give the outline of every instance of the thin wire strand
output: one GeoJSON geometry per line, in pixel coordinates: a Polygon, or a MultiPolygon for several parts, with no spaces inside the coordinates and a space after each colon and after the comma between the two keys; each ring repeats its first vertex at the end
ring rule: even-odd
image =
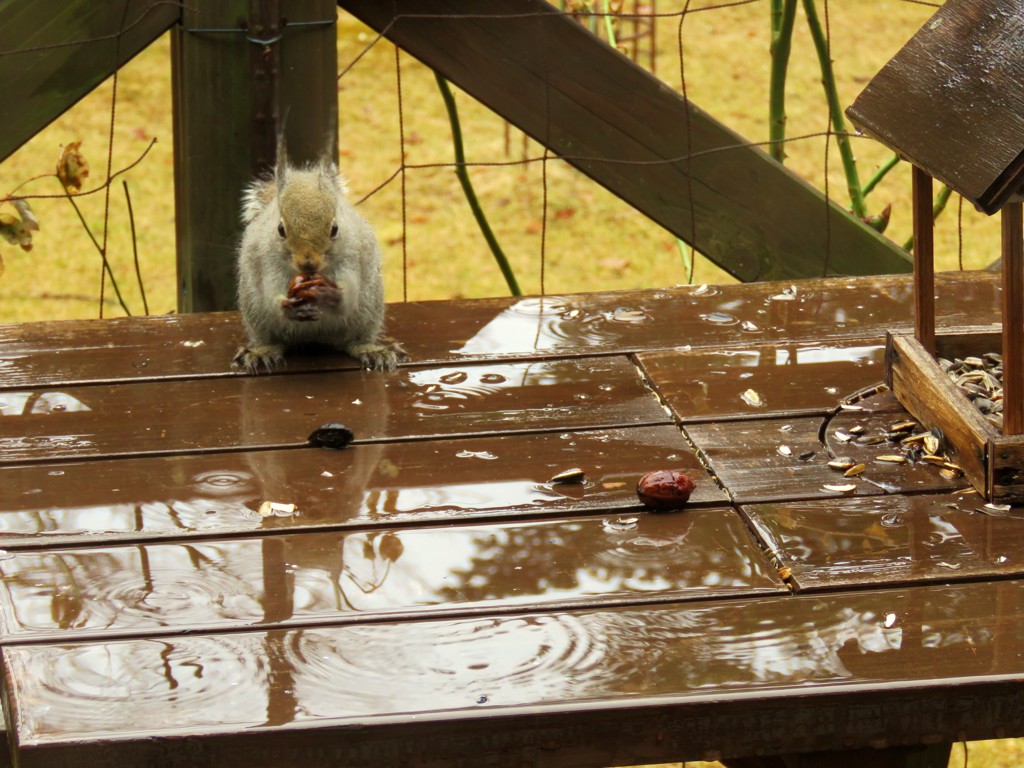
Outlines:
{"type": "Polygon", "coordinates": [[[541,69],[544,76],[544,92],[545,98],[544,121],[544,148],[541,165],[542,173],[542,206],[540,256],[540,292],[542,296],[546,294],[546,257],[549,189],[548,184],[548,161],[550,154],[549,147],[551,142],[550,107],[550,81],[548,76],[545,35],[546,27],[542,20],[541,25],[540,43],[541,69]]]}
{"type": "MultiPolygon", "coordinates": [[[[826,110],[828,117],[825,139],[824,164],[824,180],[823,189],[825,200],[824,210],[825,214],[825,255],[822,276],[827,278],[830,262],[832,240],[831,235],[831,209],[829,171],[829,158],[831,139],[833,132],[832,113],[826,99],[826,110]]],[[[829,0],[824,0],[823,10],[826,38],[826,59],[831,67],[831,35],[829,11],[829,0]]]]}
{"type": "Polygon", "coordinates": [[[690,103],[688,96],[685,66],[683,27],[692,0],[686,0],[683,10],[679,18],[677,33],[677,39],[680,75],[681,91],[684,102],[684,124],[686,147],[686,167],[684,172],[686,177],[687,194],[690,204],[689,209],[691,258],[697,251],[696,207],[694,197],[694,190],[692,170],[692,159],[694,155],[692,148],[692,132],[690,103]]]}
{"type": "MultiPolygon", "coordinates": [[[[113,169],[113,155],[117,110],[118,87],[120,64],[121,38],[123,34],[128,12],[129,0],[125,0],[123,7],[118,33],[114,42],[114,70],[112,78],[112,86],[106,172],[106,178],[110,179],[113,169]]],[[[102,246],[100,250],[103,264],[100,273],[99,318],[103,319],[103,313],[106,279],[106,274],[110,269],[107,256],[109,239],[110,185],[108,184],[104,193],[104,205],[102,246]]]]}
{"type": "Polygon", "coordinates": [[[0,57],[43,52],[63,48],[80,46],[120,39],[125,33],[142,23],[151,12],[159,6],[170,5],[183,9],[190,9],[189,6],[175,0],[159,0],[148,5],[144,11],[132,23],[120,26],[118,32],[89,38],[81,38],[74,40],[10,50],[0,51],[0,57]]]}
{"type": "Polygon", "coordinates": [[[402,231],[401,235],[402,247],[402,280],[403,302],[408,302],[408,256],[407,239],[408,235],[407,222],[407,184],[404,115],[401,72],[400,49],[396,44],[395,49],[395,63],[399,129],[400,152],[401,196],[401,209],[402,231]]]}
{"type": "Polygon", "coordinates": [[[963,195],[958,195],[957,228],[958,263],[959,271],[964,271],[963,254],[963,195]]]}

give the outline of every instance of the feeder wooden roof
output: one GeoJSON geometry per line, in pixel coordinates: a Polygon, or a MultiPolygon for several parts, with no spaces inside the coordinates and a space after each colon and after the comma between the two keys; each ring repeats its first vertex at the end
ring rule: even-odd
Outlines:
{"type": "Polygon", "coordinates": [[[853,123],[991,215],[1024,186],[1024,3],[1020,0],[949,0],[867,85],[847,113],[853,123]]]}

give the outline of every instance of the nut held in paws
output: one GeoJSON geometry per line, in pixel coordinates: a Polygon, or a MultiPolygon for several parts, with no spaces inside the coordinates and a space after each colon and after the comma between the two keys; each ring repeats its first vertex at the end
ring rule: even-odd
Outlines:
{"type": "Polygon", "coordinates": [[[685,506],[695,488],[695,482],[683,472],[676,470],[655,470],[644,475],[639,481],[637,487],[637,495],[642,504],[652,509],[665,510],[681,508],[685,506]]]}

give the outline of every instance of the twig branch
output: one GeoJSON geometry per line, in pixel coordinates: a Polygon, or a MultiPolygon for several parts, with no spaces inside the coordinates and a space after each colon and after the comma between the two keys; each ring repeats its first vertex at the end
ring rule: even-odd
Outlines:
{"type": "Polygon", "coordinates": [[[779,162],[784,162],[785,152],[783,143],[785,136],[786,117],[785,110],[785,91],[797,0],[771,0],[771,38],[770,53],[771,59],[769,105],[769,123],[770,155],[779,162]]]}
{"type": "Polygon", "coordinates": [[[862,189],[862,195],[866,197],[889,172],[899,163],[901,159],[898,155],[894,154],[888,161],[881,166],[878,170],[865,184],[862,189]]]}
{"type": "Polygon", "coordinates": [[[149,309],[140,267],[137,245],[137,239],[135,223],[132,204],[127,181],[122,180],[130,226],[132,247],[135,272],[145,315],[149,316],[149,309]]]}
{"type": "MultiPolygon", "coordinates": [[[[937,195],[933,205],[932,216],[932,223],[934,223],[944,210],[952,193],[951,187],[944,185],[937,195]]],[[[913,250],[914,242],[913,235],[905,241],[903,249],[909,252],[913,250]]]]}
{"type": "Polygon", "coordinates": [[[460,121],[454,97],[445,78],[435,71],[435,77],[446,107],[451,127],[455,157],[455,171],[474,216],[500,268],[512,295],[521,296],[521,291],[514,273],[490,226],[477,198],[466,168],[460,121]]]}
{"type": "Polygon", "coordinates": [[[830,51],[829,42],[818,17],[815,0],[803,0],[803,5],[811,34],[819,60],[822,76],[822,82],[828,103],[832,126],[841,158],[849,193],[852,212],[859,219],[864,219],[867,213],[854,155],[849,139],[846,135],[846,125],[836,86],[830,51]]]}
{"type": "Polygon", "coordinates": [[[104,248],[98,241],[92,232],[73,196],[64,184],[60,182],[66,193],[66,197],[77,215],[85,231],[93,243],[100,255],[102,260],[103,270],[109,278],[113,289],[117,297],[119,304],[126,314],[131,317],[131,313],[123,298],[111,268],[104,248]]]}

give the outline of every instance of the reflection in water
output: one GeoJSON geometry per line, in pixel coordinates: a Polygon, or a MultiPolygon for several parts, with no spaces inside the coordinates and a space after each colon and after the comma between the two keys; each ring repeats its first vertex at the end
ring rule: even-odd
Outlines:
{"type": "Polygon", "coordinates": [[[91,411],[90,407],[75,397],[65,392],[51,392],[34,391],[30,392],[0,392],[0,416],[13,416],[55,414],[70,412],[91,411]]]}
{"type": "MultiPolygon", "coordinates": [[[[531,436],[529,454],[524,456],[523,437],[471,439],[450,442],[378,443],[353,446],[343,451],[265,451],[237,454],[134,459],[112,462],[12,467],[0,470],[0,538],[9,542],[39,536],[82,541],[84,536],[142,533],[149,537],[186,533],[242,532],[284,528],[297,529],[391,521],[461,517],[584,508],[590,510],[636,503],[631,486],[646,466],[669,463],[699,471],[696,459],[682,447],[683,438],[674,426],[581,432],[531,436]],[[574,486],[553,486],[546,482],[556,471],[577,465],[586,466],[591,483],[574,486]],[[260,516],[259,509],[266,500],[297,505],[298,514],[288,518],[260,516]],[[580,500],[582,507],[575,507],[569,496],[580,500]],[[474,456],[458,458],[469,450],[474,456]]],[[[704,487],[702,502],[717,497],[704,487]]]]}
{"type": "Polygon", "coordinates": [[[951,494],[944,496],[904,496],[754,505],[744,508],[758,531],[772,550],[778,552],[785,564],[793,568],[797,581],[807,586],[846,582],[865,583],[899,581],[916,578],[947,579],[952,571],[967,573],[1020,573],[1024,568],[1019,515],[997,518],[972,511],[979,503],[976,496],[951,494]]]}
{"type": "Polygon", "coordinates": [[[139,631],[169,627],[206,629],[352,618],[359,614],[530,604],[581,602],[597,598],[617,600],[637,595],[682,597],[734,592],[777,591],[781,588],[733,512],[696,509],[684,516],[644,516],[618,528],[602,518],[437,528],[289,535],[210,542],[116,546],[48,552],[17,552],[0,564],[3,626],[8,637],[59,636],[61,632],[85,633],[139,631]]]}
{"type": "Polygon", "coordinates": [[[164,733],[293,722],[300,726],[317,722],[507,706],[597,701],[627,705],[629,698],[707,693],[787,696],[812,684],[928,681],[946,677],[953,668],[961,677],[1020,674],[1019,655],[998,650],[1019,635],[1017,611],[1024,597],[1024,582],[954,584],[870,593],[852,592],[585,611],[299,629],[269,633],[236,633],[221,637],[191,636],[73,645],[14,645],[5,650],[24,740],[164,733]]]}
{"type": "Polygon", "coordinates": [[[259,635],[238,635],[212,638],[192,638],[183,645],[176,640],[114,643],[77,646],[66,650],[61,646],[50,646],[39,657],[46,657],[45,669],[35,667],[34,653],[24,654],[18,666],[29,664],[36,681],[46,689],[38,707],[30,706],[18,710],[23,739],[35,733],[56,732],[90,737],[93,726],[109,727],[121,717],[135,712],[115,729],[129,734],[148,731],[158,735],[170,731],[183,722],[194,727],[209,721],[213,711],[219,724],[243,726],[264,721],[267,696],[266,669],[261,639],[259,635]]]}
{"type": "Polygon", "coordinates": [[[445,701],[445,706],[497,705],[535,699],[552,700],[575,694],[608,673],[602,670],[602,648],[593,642],[595,623],[591,618],[568,615],[475,620],[423,625],[422,637],[412,649],[408,633],[389,625],[362,625],[341,636],[330,630],[309,630],[290,633],[289,662],[304,673],[296,679],[297,694],[311,716],[329,716],[330,710],[385,712],[395,704],[395,683],[399,680],[401,705],[404,711],[428,710],[445,701]]]}

